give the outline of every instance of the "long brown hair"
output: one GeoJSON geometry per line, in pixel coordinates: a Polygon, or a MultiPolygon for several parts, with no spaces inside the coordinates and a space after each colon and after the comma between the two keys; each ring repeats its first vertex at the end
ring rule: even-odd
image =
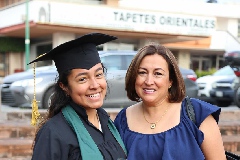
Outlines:
{"type": "Polygon", "coordinates": [[[183,78],[177,63],[177,61],[172,52],[167,48],[159,44],[152,43],[143,47],[142,47],[134,57],[127,71],[125,79],[125,90],[127,91],[127,95],[130,100],[139,102],[141,100],[137,93],[136,94],[135,85],[137,74],[138,69],[143,58],[148,55],[152,55],[157,54],[163,57],[166,61],[168,65],[169,73],[169,80],[172,81],[172,85],[170,89],[169,90],[169,94],[168,98],[169,102],[181,102],[186,95],[185,90],[185,86],[183,78]]]}

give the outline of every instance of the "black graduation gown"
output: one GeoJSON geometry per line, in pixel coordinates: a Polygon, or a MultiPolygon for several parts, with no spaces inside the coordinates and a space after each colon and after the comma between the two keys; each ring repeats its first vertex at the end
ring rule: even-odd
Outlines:
{"type": "MultiPolygon", "coordinates": [[[[37,134],[36,138],[35,147],[34,145],[32,160],[81,160],[81,154],[76,134],[73,130],[68,124],[61,112],[56,115],[46,122],[37,134]]],[[[123,150],[110,131],[107,125],[109,117],[105,110],[101,108],[97,109],[98,114],[100,119],[102,130],[103,132],[100,131],[88,121],[87,115],[85,109],[73,103],[70,103],[71,105],[80,117],[84,125],[92,137],[94,141],[97,145],[105,160],[116,160],[121,158],[126,159],[126,156],[123,150]]]]}

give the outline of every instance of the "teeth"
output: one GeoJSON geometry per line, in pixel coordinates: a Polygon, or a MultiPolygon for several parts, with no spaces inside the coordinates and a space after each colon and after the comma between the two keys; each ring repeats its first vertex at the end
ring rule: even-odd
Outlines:
{"type": "Polygon", "coordinates": [[[101,95],[99,93],[95,93],[97,94],[90,95],[87,97],[94,98],[99,97],[101,95]]]}
{"type": "Polygon", "coordinates": [[[154,90],[144,89],[146,92],[154,92],[154,90]]]}

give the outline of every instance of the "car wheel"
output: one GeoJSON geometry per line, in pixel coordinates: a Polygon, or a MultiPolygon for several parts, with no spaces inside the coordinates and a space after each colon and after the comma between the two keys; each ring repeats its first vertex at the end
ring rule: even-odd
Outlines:
{"type": "Polygon", "coordinates": [[[230,101],[218,101],[216,102],[217,106],[222,107],[226,107],[232,104],[232,102],[230,101]]]}
{"type": "Polygon", "coordinates": [[[49,108],[51,101],[51,96],[53,95],[54,91],[53,87],[50,88],[45,92],[42,105],[44,106],[41,108],[48,109],[49,108]]]}
{"type": "Polygon", "coordinates": [[[240,109],[240,87],[239,87],[235,90],[234,95],[234,102],[240,109]]]}

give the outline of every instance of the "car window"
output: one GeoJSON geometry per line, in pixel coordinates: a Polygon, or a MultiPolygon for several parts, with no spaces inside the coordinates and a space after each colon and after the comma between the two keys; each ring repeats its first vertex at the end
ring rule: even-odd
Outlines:
{"type": "Polygon", "coordinates": [[[230,75],[234,75],[234,72],[230,66],[226,66],[222,68],[217,71],[212,75],[216,76],[230,75]]]}
{"type": "Polygon", "coordinates": [[[122,70],[122,62],[121,55],[108,55],[110,56],[101,57],[101,60],[103,64],[107,69],[108,70],[122,70]]]}
{"type": "Polygon", "coordinates": [[[123,70],[127,70],[134,56],[135,55],[124,55],[125,66],[124,64],[123,69],[123,70]]]}
{"type": "Polygon", "coordinates": [[[134,56],[135,55],[119,54],[113,55],[115,54],[111,55],[108,55],[100,56],[101,60],[103,64],[107,69],[108,70],[127,70],[134,56]]]}

